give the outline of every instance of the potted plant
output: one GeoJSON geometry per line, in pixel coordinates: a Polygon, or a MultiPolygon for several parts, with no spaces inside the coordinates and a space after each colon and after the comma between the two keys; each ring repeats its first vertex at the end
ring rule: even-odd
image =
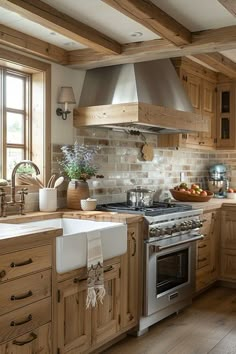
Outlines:
{"type": "Polygon", "coordinates": [[[94,146],[89,146],[83,144],[79,145],[77,141],[71,146],[65,145],[61,149],[63,155],[63,159],[58,162],[62,169],[64,173],[70,180],[68,187],[67,194],[67,204],[68,208],[77,209],[81,210],[80,200],[89,198],[89,189],[88,185],[87,180],[96,175],[98,168],[94,163],[94,156],[98,151],[100,147],[94,146]]]}

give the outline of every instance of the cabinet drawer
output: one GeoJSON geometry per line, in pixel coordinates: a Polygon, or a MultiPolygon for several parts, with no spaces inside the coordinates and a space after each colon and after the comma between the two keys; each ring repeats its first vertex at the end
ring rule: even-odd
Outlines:
{"type": "Polygon", "coordinates": [[[197,244],[197,269],[204,267],[210,263],[210,241],[208,238],[207,240],[199,241],[197,244]]]}
{"type": "Polygon", "coordinates": [[[51,267],[51,247],[52,246],[48,245],[39,247],[11,253],[4,255],[0,256],[0,282],[1,282],[16,278],[20,276],[27,275],[33,272],[42,270],[51,267]]]}
{"type": "Polygon", "coordinates": [[[38,353],[43,354],[52,354],[51,341],[51,325],[52,324],[48,323],[28,333],[16,338],[15,339],[0,345],[0,354],[7,354],[5,353],[14,354],[34,354],[38,353]]]}
{"type": "Polygon", "coordinates": [[[36,328],[48,322],[50,322],[51,318],[51,297],[42,300],[21,308],[1,316],[0,319],[0,329],[1,327],[0,336],[0,343],[11,339],[23,334],[36,328]]]}
{"type": "Polygon", "coordinates": [[[51,295],[51,270],[48,270],[34,274],[8,282],[0,284],[0,315],[14,310],[21,307],[42,299],[51,295]]]}
{"type": "Polygon", "coordinates": [[[197,271],[196,276],[196,291],[199,291],[205,288],[216,281],[217,278],[216,271],[215,269],[211,269],[211,267],[207,266],[205,269],[197,271]]]}

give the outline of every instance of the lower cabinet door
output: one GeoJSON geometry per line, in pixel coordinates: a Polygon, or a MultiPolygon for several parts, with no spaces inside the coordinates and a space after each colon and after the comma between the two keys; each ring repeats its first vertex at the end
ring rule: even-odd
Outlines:
{"type": "Polygon", "coordinates": [[[99,343],[107,342],[114,337],[119,330],[120,326],[120,263],[116,263],[118,264],[113,264],[104,268],[104,283],[106,294],[103,300],[103,303],[98,302],[97,306],[92,310],[92,318],[91,322],[92,326],[92,344],[96,345],[99,343]]]}
{"type": "Polygon", "coordinates": [[[34,330],[3,344],[0,344],[0,354],[52,354],[51,343],[51,325],[52,324],[48,323],[34,330]]]}
{"type": "Polygon", "coordinates": [[[91,345],[91,310],[86,308],[87,286],[87,279],[83,280],[78,278],[69,278],[71,279],[61,282],[58,286],[58,290],[59,294],[58,299],[58,337],[57,341],[60,354],[66,353],[73,354],[77,354],[82,353],[88,349],[91,345]]]}
{"type": "Polygon", "coordinates": [[[221,277],[220,275],[221,280],[236,281],[236,250],[226,249],[222,249],[221,254],[221,277]]]}
{"type": "Polygon", "coordinates": [[[140,276],[139,269],[139,240],[140,238],[139,231],[137,222],[135,225],[129,225],[128,230],[128,246],[127,253],[121,257],[121,266],[122,270],[121,277],[121,285],[122,289],[121,296],[121,327],[129,329],[133,327],[137,324],[138,320],[138,316],[139,286],[138,281],[140,276]]]}

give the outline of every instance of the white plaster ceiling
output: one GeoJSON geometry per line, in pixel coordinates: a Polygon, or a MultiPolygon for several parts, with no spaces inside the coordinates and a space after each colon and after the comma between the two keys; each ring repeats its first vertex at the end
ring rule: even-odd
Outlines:
{"type": "Polygon", "coordinates": [[[199,31],[203,30],[223,27],[232,25],[236,25],[236,18],[229,12],[216,0],[150,0],[155,4],[191,31],[199,31]]]}
{"type": "MultiPolygon", "coordinates": [[[[120,13],[100,0],[42,0],[46,3],[54,7],[72,17],[94,28],[121,43],[126,43],[151,40],[161,38],[138,23],[120,13]],[[144,35],[140,37],[133,37],[131,34],[135,32],[140,32],[144,35]]],[[[234,25],[236,25],[236,18],[230,13],[216,0],[152,0],[152,2],[158,6],[186,27],[191,31],[195,31],[234,25]]],[[[24,18],[17,14],[0,7],[0,20],[2,24],[45,41],[56,45],[67,50],[86,48],[85,46],[42,26],[24,18]]],[[[231,59],[236,58],[236,49],[226,53],[231,59]]]]}

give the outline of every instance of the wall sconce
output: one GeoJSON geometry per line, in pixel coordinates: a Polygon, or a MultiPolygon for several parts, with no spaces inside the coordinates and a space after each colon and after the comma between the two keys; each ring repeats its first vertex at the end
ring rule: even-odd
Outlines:
{"type": "Polygon", "coordinates": [[[58,103],[64,104],[65,105],[64,110],[62,108],[58,108],[56,109],[56,113],[57,115],[62,117],[63,121],[67,119],[67,115],[71,113],[72,112],[68,110],[68,104],[74,104],[76,103],[74,93],[72,87],[61,87],[58,99],[58,103]]]}

